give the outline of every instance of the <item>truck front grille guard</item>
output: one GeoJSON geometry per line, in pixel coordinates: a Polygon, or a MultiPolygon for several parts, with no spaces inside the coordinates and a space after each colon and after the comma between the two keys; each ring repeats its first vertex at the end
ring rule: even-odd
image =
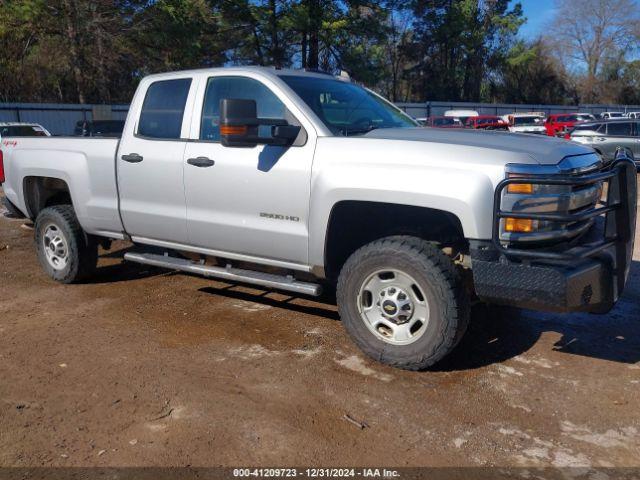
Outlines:
{"type": "Polygon", "coordinates": [[[636,167],[632,155],[623,149],[618,149],[613,163],[605,169],[593,174],[581,175],[563,175],[525,176],[505,179],[499,183],[496,189],[494,199],[492,243],[498,252],[508,258],[523,261],[537,261],[571,265],[578,261],[594,257],[605,251],[615,251],[615,257],[611,259],[618,278],[618,291],[622,291],[632,260],[635,229],[637,196],[636,167]],[[592,207],[575,213],[561,214],[517,212],[501,210],[502,193],[511,184],[557,185],[577,187],[582,187],[601,182],[608,184],[606,203],[600,200],[592,207]],[[556,222],[566,224],[588,220],[603,215],[605,219],[603,238],[559,251],[557,247],[522,249],[508,243],[504,244],[501,238],[501,220],[506,217],[556,222]]]}

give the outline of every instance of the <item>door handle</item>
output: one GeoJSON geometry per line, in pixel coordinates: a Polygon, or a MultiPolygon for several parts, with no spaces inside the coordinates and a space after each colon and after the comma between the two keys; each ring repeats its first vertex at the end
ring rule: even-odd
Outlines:
{"type": "Polygon", "coordinates": [[[132,154],[121,155],[122,160],[126,161],[130,163],[138,163],[143,161],[143,156],[140,155],[136,153],[130,153],[132,154]]]}
{"type": "Polygon", "coordinates": [[[187,160],[187,163],[194,166],[203,168],[206,167],[210,167],[214,165],[215,161],[206,157],[198,157],[196,158],[191,158],[187,160]]]}

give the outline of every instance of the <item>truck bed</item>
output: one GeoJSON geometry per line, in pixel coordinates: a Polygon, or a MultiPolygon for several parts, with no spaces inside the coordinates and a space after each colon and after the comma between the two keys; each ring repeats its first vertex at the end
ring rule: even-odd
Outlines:
{"type": "Polygon", "coordinates": [[[20,210],[26,215],[30,216],[29,206],[25,200],[25,192],[29,187],[29,177],[44,177],[61,180],[67,184],[77,216],[82,226],[88,233],[97,234],[118,233],[123,230],[118,213],[118,203],[115,167],[115,157],[120,139],[112,138],[57,137],[3,137],[1,147],[4,156],[5,180],[3,187],[6,197],[20,210]]]}

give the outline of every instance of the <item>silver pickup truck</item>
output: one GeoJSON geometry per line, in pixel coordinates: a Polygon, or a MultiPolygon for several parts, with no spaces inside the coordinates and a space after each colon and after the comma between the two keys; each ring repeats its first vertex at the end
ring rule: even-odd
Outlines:
{"type": "Polygon", "coordinates": [[[335,289],[340,314],[347,332],[365,353],[384,363],[407,369],[423,369],[442,359],[460,341],[469,320],[471,302],[480,301],[545,310],[607,312],[623,292],[631,261],[636,217],[636,173],[632,155],[622,149],[606,168],[592,148],[558,139],[512,133],[420,128],[415,121],[380,96],[347,80],[319,73],[249,67],[178,72],[145,77],[135,94],[121,139],[81,138],[3,138],[0,175],[9,208],[35,221],[35,247],[42,267],[51,278],[66,284],[88,278],[96,268],[98,246],[109,248],[112,239],[123,239],[138,245],[124,260],[314,296],[335,289]]]}

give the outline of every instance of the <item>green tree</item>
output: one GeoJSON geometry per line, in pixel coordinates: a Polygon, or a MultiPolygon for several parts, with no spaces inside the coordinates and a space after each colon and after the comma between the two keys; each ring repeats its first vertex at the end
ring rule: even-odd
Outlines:
{"type": "Polygon", "coordinates": [[[530,43],[518,41],[509,52],[504,63],[492,80],[490,87],[490,101],[512,103],[551,104],[573,103],[570,101],[574,96],[563,69],[548,47],[542,40],[538,39],[530,43]]]}
{"type": "Polygon", "coordinates": [[[508,51],[515,40],[517,32],[523,22],[521,5],[517,3],[511,7],[509,0],[414,0],[412,4],[415,17],[414,28],[415,32],[414,43],[411,48],[417,64],[414,71],[419,81],[415,86],[414,96],[420,99],[471,101],[479,101],[488,77],[503,65],[508,51]]]}

